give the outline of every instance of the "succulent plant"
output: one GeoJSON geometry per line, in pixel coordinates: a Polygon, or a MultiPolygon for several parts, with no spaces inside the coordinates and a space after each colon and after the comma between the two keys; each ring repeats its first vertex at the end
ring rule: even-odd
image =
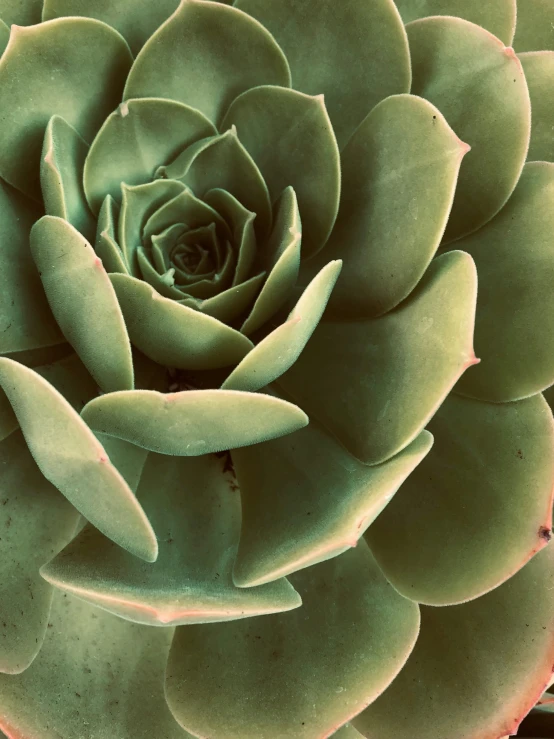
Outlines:
{"type": "Polygon", "coordinates": [[[11,739],[137,739],[141,737],[231,739],[498,739],[514,732],[533,706],[546,715],[554,660],[554,556],[551,539],[554,476],[554,427],[548,390],[554,383],[554,313],[550,306],[554,276],[554,4],[543,0],[361,0],[156,0],[0,0],[0,356],[0,728],[11,739]]]}

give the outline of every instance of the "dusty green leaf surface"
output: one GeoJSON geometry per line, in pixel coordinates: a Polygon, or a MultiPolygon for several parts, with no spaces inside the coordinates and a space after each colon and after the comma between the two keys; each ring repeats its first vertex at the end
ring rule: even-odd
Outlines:
{"type": "Polygon", "coordinates": [[[554,51],[539,51],[519,54],[519,58],[524,71],[529,89],[532,107],[532,124],[530,145],[528,155],[528,161],[554,161],[554,106],[551,95],[549,93],[554,72],[554,51]]]}
{"type": "Polygon", "coordinates": [[[35,24],[40,22],[41,18],[42,0],[1,0],[0,5],[0,16],[6,24],[29,25],[35,24]]]}
{"type": "Polygon", "coordinates": [[[554,8],[549,0],[527,0],[518,2],[517,25],[514,41],[514,47],[517,52],[521,52],[545,50],[554,50],[554,8]]]}

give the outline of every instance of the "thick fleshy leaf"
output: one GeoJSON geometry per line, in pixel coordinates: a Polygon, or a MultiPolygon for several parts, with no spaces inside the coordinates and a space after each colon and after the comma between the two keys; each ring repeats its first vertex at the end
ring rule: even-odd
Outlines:
{"type": "Polygon", "coordinates": [[[257,258],[260,264],[270,271],[251,311],[241,328],[242,333],[249,336],[260,328],[283,307],[292,296],[298,277],[301,252],[301,224],[296,195],[292,187],[288,187],[283,192],[276,205],[276,216],[270,238],[257,249],[257,258]]]}
{"type": "Polygon", "coordinates": [[[552,497],[554,486],[554,425],[549,407],[541,394],[515,403],[493,404],[452,395],[445,401],[428,426],[436,439],[432,451],[404,484],[395,498],[366,533],[366,537],[385,575],[402,595],[430,605],[449,605],[478,597],[508,579],[551,539],[552,523],[552,497]]]}
{"type": "Polygon", "coordinates": [[[29,234],[34,222],[41,214],[34,204],[0,180],[0,242],[2,246],[0,253],[0,354],[32,350],[64,343],[64,338],[49,308],[39,276],[29,250],[29,234]]]}
{"type": "Polygon", "coordinates": [[[98,217],[97,232],[94,250],[101,260],[106,271],[110,273],[119,273],[128,274],[128,266],[122,251],[117,242],[116,237],[117,226],[119,213],[117,204],[109,194],[105,199],[103,203],[98,217]]]}
{"type": "Polygon", "coordinates": [[[250,352],[246,356],[223,383],[222,388],[233,390],[256,391],[270,384],[290,368],[300,355],[320,320],[341,270],[342,265],[341,261],[333,261],[323,268],[307,287],[284,323],[270,333],[250,352]]]}
{"type": "Polygon", "coordinates": [[[0,672],[19,673],[28,667],[39,651],[46,631],[53,589],[40,577],[38,569],[61,549],[71,538],[78,520],[78,513],[67,501],[42,475],[31,456],[21,432],[16,432],[0,443],[0,635],[0,672]]]}
{"type": "Polygon", "coordinates": [[[243,515],[240,543],[233,574],[235,583],[241,587],[249,587],[267,582],[333,557],[356,545],[359,538],[387,504],[403,481],[429,451],[432,443],[432,436],[424,430],[405,450],[391,460],[376,466],[363,465],[355,459],[313,420],[306,428],[282,438],[234,451],[232,455],[242,499],[243,515]]]}
{"type": "Polygon", "coordinates": [[[256,162],[266,182],[273,202],[280,196],[284,188],[292,186],[297,197],[303,232],[303,255],[308,256],[319,250],[328,238],[336,218],[340,195],[340,159],[334,132],[321,94],[315,97],[280,87],[262,86],[246,92],[233,101],[225,116],[221,128],[235,126],[240,140],[256,162]]]}
{"type": "Polygon", "coordinates": [[[132,389],[134,385],[131,348],[124,321],[113,287],[101,261],[85,238],[67,221],[53,216],[44,216],[34,226],[31,232],[30,248],[41,278],[51,309],[62,332],[104,392],[132,389]]]}
{"type": "Polygon", "coordinates": [[[10,30],[8,26],[0,19],[0,56],[2,55],[9,42],[10,30]]]}
{"type": "Polygon", "coordinates": [[[137,5],[136,0],[86,0],[45,0],[41,19],[45,21],[65,16],[82,16],[94,18],[104,22],[116,29],[127,41],[133,53],[137,53],[146,41],[157,29],[175,10],[179,4],[179,0],[156,0],[156,2],[141,3],[137,5]]]}
{"type": "Polygon", "coordinates": [[[212,297],[202,301],[198,306],[199,310],[206,314],[216,318],[222,322],[230,323],[240,318],[251,305],[254,301],[256,296],[259,292],[265,278],[265,273],[262,272],[236,286],[227,289],[212,297]]]}
{"type": "Polygon", "coordinates": [[[554,383],[554,306],[551,301],[554,272],[554,163],[535,162],[526,165],[516,189],[509,202],[493,221],[477,232],[459,242],[458,246],[471,254],[475,261],[479,278],[478,305],[475,329],[475,347],[482,364],[470,370],[456,388],[463,394],[497,402],[513,400],[534,394],[554,383]]]}
{"type": "Polygon", "coordinates": [[[361,461],[373,464],[383,461],[396,454],[420,433],[463,371],[475,361],[472,344],[477,282],[474,264],[470,257],[462,252],[452,252],[435,259],[411,296],[391,312],[379,318],[353,322],[321,322],[295,364],[278,382],[310,414],[319,420],[361,461]]]}
{"type": "Polygon", "coordinates": [[[550,93],[554,74],[554,51],[544,51],[519,54],[528,85],[532,108],[532,122],[530,146],[527,157],[528,161],[554,161],[554,104],[550,93]]]}
{"type": "Polygon", "coordinates": [[[554,547],[549,546],[506,583],[480,598],[465,604],[444,608],[422,608],[421,630],[416,646],[403,670],[388,690],[353,722],[366,739],[413,739],[418,736],[427,739],[494,737],[516,734],[518,724],[539,697],[551,674],[554,661],[554,547]]]}
{"type": "Polygon", "coordinates": [[[0,358],[0,384],[11,403],[33,457],[44,476],[63,493],[81,514],[110,538],[124,548],[147,561],[155,561],[157,554],[157,542],[153,531],[142,509],[121,475],[111,463],[104,449],[76,412],[56,389],[35,372],[7,358],[0,358]]]}
{"type": "Polygon", "coordinates": [[[517,10],[517,19],[516,32],[514,40],[514,47],[517,52],[522,52],[546,50],[554,50],[554,8],[550,0],[519,0],[517,10]]]}
{"type": "Polygon", "coordinates": [[[462,164],[453,206],[444,237],[450,241],[475,230],[492,218],[506,202],[518,181],[527,153],[530,131],[530,104],[527,86],[521,65],[512,49],[508,48],[483,28],[462,19],[450,17],[435,17],[411,22],[407,27],[412,63],[413,79],[411,92],[425,98],[438,107],[459,137],[472,147],[462,164]]]}
{"type": "MultiPolygon", "coordinates": [[[[330,258],[341,258],[344,262],[343,272],[330,301],[329,318],[358,318],[382,314],[392,309],[411,292],[427,268],[441,241],[453,201],[460,164],[469,147],[459,140],[439,111],[427,101],[412,95],[390,96],[373,109],[353,135],[341,156],[342,196],[338,219],[327,246],[319,255],[315,265],[330,258]]],[[[313,270],[312,263],[305,266],[313,270]]]]}
{"type": "MultiPolygon", "coordinates": [[[[511,44],[515,32],[516,20],[516,0],[488,0],[484,3],[480,0],[465,0],[461,2],[457,0],[394,0],[405,24],[427,16],[457,16],[485,28],[507,45],[511,44]]],[[[523,0],[527,4],[530,0],[523,0]]]]}
{"type": "Polygon", "coordinates": [[[232,7],[200,0],[181,0],[178,10],[149,39],[134,62],[125,87],[124,98],[161,97],[179,101],[199,110],[217,124],[227,107],[236,96],[248,89],[261,84],[290,85],[290,71],[284,54],[268,31],[254,19],[232,7]]]}
{"type": "Polygon", "coordinates": [[[193,734],[214,739],[258,739],[263,736],[284,739],[309,739],[327,736],[351,718],[385,689],[401,668],[412,649],[418,633],[419,617],[417,605],[399,596],[387,582],[378,569],[367,547],[362,542],[359,547],[337,558],[294,574],[291,581],[302,597],[303,606],[288,613],[213,625],[194,625],[177,629],[170,653],[166,675],[166,698],[176,719],[193,734]],[[219,700],[213,700],[215,690],[219,700]]]}
{"type": "Polygon", "coordinates": [[[0,16],[6,24],[30,25],[40,23],[41,18],[42,0],[0,0],[0,16]]]}
{"type": "Polygon", "coordinates": [[[91,19],[63,18],[27,28],[12,26],[9,46],[0,60],[0,107],[3,111],[2,134],[0,145],[0,176],[24,192],[38,198],[40,192],[39,183],[40,156],[45,128],[52,115],[59,115],[87,141],[91,141],[105,118],[116,106],[120,99],[124,82],[132,62],[130,51],[124,40],[115,30],[100,22],[91,19]]]}
{"type": "Polygon", "coordinates": [[[130,185],[140,185],[152,180],[156,168],[171,161],[186,147],[198,140],[216,133],[215,127],[202,113],[178,102],[156,98],[125,101],[107,118],[92,144],[84,167],[84,185],[88,201],[93,211],[97,213],[106,195],[110,194],[118,201],[121,196],[121,182],[130,185]]]}
{"type": "Polygon", "coordinates": [[[295,89],[311,95],[324,94],[328,110],[341,147],[357,126],[378,102],[390,95],[410,91],[410,64],[407,40],[400,16],[392,0],[341,0],[340,4],[332,0],[271,0],[236,0],[235,5],[261,21],[274,36],[283,49],[290,64],[295,89]],[[315,30],[310,42],[306,43],[306,28],[315,30]]]}
{"type": "Polygon", "coordinates": [[[68,124],[60,116],[52,116],[46,129],[42,153],[40,176],[42,192],[46,214],[66,219],[89,240],[95,235],[95,222],[86,202],[82,181],[82,173],[85,160],[89,147],[73,127],[68,124]]]}
{"type": "Polygon", "coordinates": [[[166,394],[143,390],[107,394],[93,400],[82,410],[82,417],[93,430],[126,440],[150,450],[169,455],[197,456],[258,443],[290,433],[307,425],[308,419],[300,409],[288,402],[268,395],[225,390],[192,390],[166,394]]]}
{"type": "Polygon", "coordinates": [[[0,676],[0,726],[10,737],[39,737],[45,739],[71,738],[118,739],[192,739],[172,718],[164,699],[163,687],[164,671],[173,630],[151,628],[132,624],[57,591],[55,595],[44,645],[31,667],[19,676],[0,676]]]}
{"type": "Polygon", "coordinates": [[[363,739],[363,736],[350,724],[346,724],[332,735],[332,739],[363,739]]]}
{"type": "Polygon", "coordinates": [[[160,364],[185,369],[211,369],[223,367],[237,363],[252,349],[252,343],[240,333],[215,319],[160,295],[147,283],[122,274],[112,274],[110,277],[123,313],[131,341],[146,355],[160,364]]]}
{"type": "Polygon", "coordinates": [[[227,459],[209,455],[192,458],[149,454],[136,495],[158,533],[160,553],[155,564],[141,562],[113,544],[92,527],[88,527],[57,557],[42,568],[41,574],[51,583],[124,618],[155,626],[225,621],[284,611],[300,606],[302,600],[284,578],[268,586],[240,589],[233,584],[232,569],[240,528],[240,493],[232,475],[224,472],[227,459]]]}

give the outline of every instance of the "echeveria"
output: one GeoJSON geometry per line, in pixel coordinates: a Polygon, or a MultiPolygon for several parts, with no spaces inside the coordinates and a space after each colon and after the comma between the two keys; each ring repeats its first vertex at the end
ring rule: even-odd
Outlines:
{"type": "Polygon", "coordinates": [[[554,8],[541,0],[399,0],[156,0],[0,0],[0,531],[0,728],[12,739],[178,739],[192,736],[219,739],[497,739],[513,732],[538,700],[539,721],[550,721],[548,687],[554,662],[554,574],[550,541],[554,459],[554,421],[543,391],[554,385],[554,312],[550,307],[554,269],[554,106],[554,8]]]}

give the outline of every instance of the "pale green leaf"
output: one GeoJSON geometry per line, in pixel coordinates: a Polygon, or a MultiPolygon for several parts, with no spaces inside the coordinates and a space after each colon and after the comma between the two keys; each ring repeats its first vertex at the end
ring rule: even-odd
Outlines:
{"type": "Polygon", "coordinates": [[[11,403],[33,457],[44,476],[67,497],[79,512],[106,535],[121,546],[147,561],[155,561],[157,554],[157,542],[153,531],[142,509],[122,477],[110,461],[104,449],[76,412],[56,389],[34,371],[6,358],[0,358],[0,384],[11,403]]]}
{"type": "Polygon", "coordinates": [[[231,101],[238,95],[249,88],[262,84],[290,85],[290,71],[284,54],[268,31],[254,19],[232,7],[200,0],[181,0],[179,7],[166,23],[161,26],[145,44],[134,63],[125,87],[124,99],[143,97],[162,97],[182,102],[200,111],[217,124],[231,101]]]}
{"type": "Polygon", "coordinates": [[[0,56],[2,55],[9,42],[10,30],[8,26],[0,19],[0,56]]]}
{"type": "Polygon", "coordinates": [[[198,309],[204,313],[226,323],[231,323],[240,318],[251,306],[260,290],[265,278],[265,273],[262,272],[235,286],[229,288],[208,299],[201,301],[198,305],[198,309]]]}
{"type": "Polygon", "coordinates": [[[516,32],[514,40],[514,47],[517,52],[522,52],[546,50],[554,50],[554,6],[550,0],[519,0],[517,4],[517,17],[516,32]]]}
{"type": "Polygon", "coordinates": [[[208,205],[205,201],[198,198],[188,189],[183,189],[177,195],[160,206],[145,223],[143,231],[143,239],[147,240],[155,235],[160,234],[175,223],[185,223],[191,230],[214,223],[219,236],[228,239],[231,235],[231,231],[228,225],[218,212],[208,205]]]}
{"type": "Polygon", "coordinates": [[[346,724],[331,736],[334,739],[363,739],[363,736],[357,732],[355,728],[350,724],[346,724]]]}
{"type": "Polygon", "coordinates": [[[98,218],[96,241],[95,242],[94,251],[100,258],[106,271],[110,273],[119,273],[128,274],[128,265],[126,264],[124,255],[116,239],[117,225],[119,218],[119,209],[116,203],[110,195],[107,195],[103,203],[98,218]]]}
{"type": "Polygon", "coordinates": [[[290,433],[307,425],[309,419],[300,409],[288,402],[268,395],[225,390],[190,390],[166,394],[143,390],[114,392],[97,398],[86,405],[81,414],[86,423],[95,431],[108,434],[162,454],[182,456],[197,456],[258,443],[290,433]]]}
{"type": "Polygon", "coordinates": [[[45,128],[52,115],[59,115],[86,140],[90,142],[106,117],[116,106],[120,99],[123,85],[132,61],[129,49],[123,38],[113,29],[100,22],[88,19],[65,18],[27,27],[13,26],[8,47],[0,60],[0,107],[3,111],[2,136],[0,143],[0,176],[24,192],[39,198],[39,163],[45,128]]]}
{"type": "Polygon", "coordinates": [[[6,24],[30,25],[40,23],[41,18],[42,0],[0,0],[0,16],[6,24]]]}
{"type": "Polygon", "coordinates": [[[519,54],[529,89],[532,109],[530,148],[527,157],[528,161],[539,160],[554,162],[554,104],[551,93],[554,76],[554,51],[542,51],[519,54]]]}

